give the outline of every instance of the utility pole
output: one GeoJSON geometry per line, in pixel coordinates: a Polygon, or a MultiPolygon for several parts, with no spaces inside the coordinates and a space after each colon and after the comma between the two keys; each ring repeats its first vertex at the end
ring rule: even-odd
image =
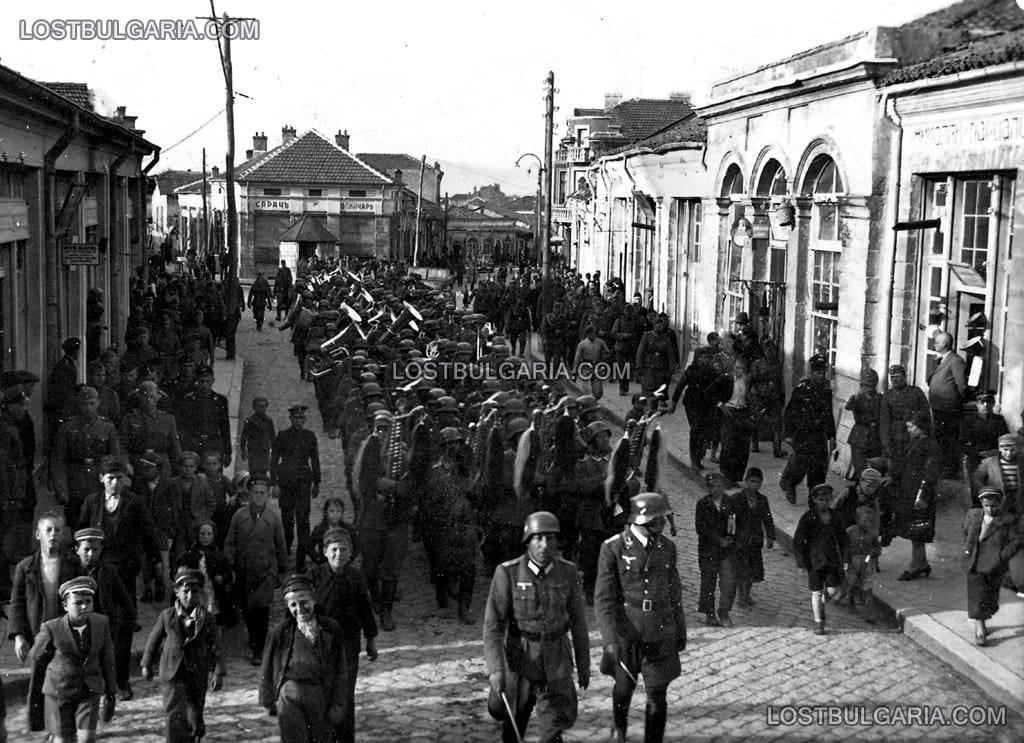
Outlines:
{"type": "Polygon", "coordinates": [[[227,204],[227,237],[228,259],[227,276],[230,284],[228,306],[229,318],[233,315],[237,301],[234,285],[237,280],[238,256],[237,233],[237,216],[235,196],[234,169],[235,144],[234,123],[234,102],[233,79],[229,25],[231,21],[226,12],[223,16],[225,30],[224,37],[222,65],[226,84],[226,121],[227,128],[226,179],[225,189],[227,204]]]}
{"type": "Polygon", "coordinates": [[[549,71],[546,82],[544,143],[544,158],[542,170],[544,177],[542,182],[543,214],[540,226],[540,248],[542,252],[542,306],[545,314],[550,310],[549,303],[549,250],[551,222],[551,210],[552,198],[551,187],[552,151],[554,120],[554,71],[549,71]]]}
{"type": "Polygon", "coordinates": [[[207,180],[206,151],[205,146],[202,150],[202,169],[203,173],[202,184],[202,210],[203,218],[202,222],[203,226],[202,249],[201,254],[204,259],[208,254],[210,248],[209,243],[209,228],[208,215],[207,192],[207,180]]]}
{"type": "Polygon", "coordinates": [[[422,155],[417,198],[415,228],[413,263],[413,267],[417,267],[418,263],[420,237],[420,231],[422,199],[425,165],[426,156],[422,155]]]}

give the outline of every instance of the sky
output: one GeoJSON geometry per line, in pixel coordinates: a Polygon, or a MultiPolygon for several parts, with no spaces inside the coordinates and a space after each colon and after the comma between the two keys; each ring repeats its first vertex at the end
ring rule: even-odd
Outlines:
{"type": "MultiPolygon", "coordinates": [[[[565,120],[574,107],[601,107],[608,91],[634,97],[664,98],[674,91],[689,91],[697,104],[705,101],[712,81],[876,25],[895,25],[949,4],[948,0],[858,0],[851,2],[812,0],[726,0],[699,4],[684,0],[637,3],[608,0],[585,2],[518,0],[504,3],[345,0],[331,3],[216,0],[216,13],[259,19],[259,39],[233,42],[236,162],[242,161],[256,131],[266,131],[271,148],[280,143],[282,126],[292,125],[299,133],[314,128],[331,137],[339,129],[349,131],[352,152],[401,152],[439,162],[445,173],[444,190],[455,193],[498,182],[506,193],[533,193],[537,167],[526,157],[519,169],[513,165],[524,152],[543,156],[545,76],[555,72],[555,139],[565,134],[565,120]]],[[[49,0],[25,5],[7,1],[0,10],[0,63],[36,80],[85,82],[96,91],[101,114],[125,105],[147,138],[164,149],[156,173],[168,167],[201,170],[201,150],[206,147],[208,165],[223,164],[226,145],[225,94],[217,46],[213,40],[60,40],[29,38],[53,19],[142,20],[185,20],[211,15],[210,0],[160,3],[49,0]]]]}

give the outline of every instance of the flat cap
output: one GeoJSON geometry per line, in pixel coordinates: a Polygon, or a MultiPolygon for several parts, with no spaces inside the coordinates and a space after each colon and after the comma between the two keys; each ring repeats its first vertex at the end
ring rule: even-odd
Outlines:
{"type": "Polygon", "coordinates": [[[828,362],[826,358],[823,354],[814,354],[809,361],[809,367],[811,371],[826,371],[828,367],[828,362]]]}
{"type": "Polygon", "coordinates": [[[296,404],[288,408],[288,412],[290,415],[299,414],[304,414],[308,409],[308,405],[296,404]]]}
{"type": "Polygon", "coordinates": [[[282,590],[282,594],[294,593],[301,591],[306,591],[313,592],[313,587],[311,582],[305,575],[299,574],[293,574],[285,580],[282,590]]]}
{"type": "Polygon", "coordinates": [[[834,494],[834,490],[831,485],[822,483],[814,486],[809,493],[809,500],[812,500],[817,497],[823,495],[830,497],[834,494]]]}
{"type": "Polygon", "coordinates": [[[175,587],[182,587],[188,585],[195,585],[202,587],[205,583],[205,574],[200,570],[181,566],[175,575],[174,583],[175,587]]]}
{"type": "Polygon", "coordinates": [[[116,455],[105,455],[100,462],[100,474],[105,474],[118,472],[123,473],[128,473],[128,462],[123,458],[116,455]]]}
{"type": "Polygon", "coordinates": [[[62,600],[68,595],[74,593],[86,593],[90,595],[94,595],[96,591],[96,582],[91,578],[87,576],[79,576],[61,584],[59,588],[59,595],[62,600]]]}
{"type": "Polygon", "coordinates": [[[894,365],[890,365],[888,373],[891,375],[895,375],[899,374],[902,375],[906,375],[906,370],[905,366],[898,364],[894,365]]]}
{"type": "Polygon", "coordinates": [[[104,541],[105,537],[105,533],[101,528],[93,527],[86,527],[78,530],[74,532],[74,542],[89,540],[93,540],[104,541]]]}
{"type": "Polygon", "coordinates": [[[246,486],[249,489],[258,484],[262,484],[269,487],[272,483],[269,474],[264,472],[252,472],[249,476],[246,486]]]}
{"type": "Polygon", "coordinates": [[[347,541],[351,544],[353,541],[353,536],[350,529],[334,527],[326,531],[322,539],[322,543],[324,548],[335,542],[347,541]]]}
{"type": "Polygon", "coordinates": [[[64,341],[61,346],[62,350],[66,353],[76,353],[81,347],[81,340],[75,336],[64,341]]]}
{"type": "Polygon", "coordinates": [[[979,492],[978,497],[979,501],[994,500],[1002,501],[1004,497],[1002,491],[994,487],[985,487],[979,492]]]}
{"type": "Polygon", "coordinates": [[[4,372],[0,375],[0,388],[6,389],[15,385],[26,385],[33,384],[39,381],[39,377],[31,372],[26,370],[15,370],[4,372]]]}

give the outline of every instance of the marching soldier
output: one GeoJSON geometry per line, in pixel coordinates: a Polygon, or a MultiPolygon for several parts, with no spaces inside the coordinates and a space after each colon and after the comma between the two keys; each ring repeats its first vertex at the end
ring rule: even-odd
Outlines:
{"type": "Polygon", "coordinates": [[[287,551],[291,550],[293,539],[293,527],[297,532],[296,571],[303,571],[308,552],[310,528],[309,522],[310,499],[318,497],[321,478],[320,464],[316,434],[304,428],[308,406],[294,405],[288,409],[291,426],[277,434],[274,441],[270,469],[270,477],[280,501],[281,518],[285,534],[287,551]]]}
{"type": "Polygon", "coordinates": [[[96,389],[83,385],[77,393],[79,413],[60,425],[57,432],[51,463],[51,473],[58,502],[64,504],[66,518],[69,524],[76,525],[85,497],[96,489],[96,484],[99,478],[99,463],[105,455],[120,455],[120,445],[117,432],[112,423],[98,415],[99,395],[96,389]]]}
{"type": "Polygon", "coordinates": [[[123,419],[119,433],[119,437],[122,447],[129,457],[133,469],[139,470],[141,458],[158,459],[163,478],[169,479],[172,475],[170,460],[176,460],[181,450],[175,418],[169,414],[159,410],[157,406],[161,397],[161,392],[156,383],[147,381],[138,386],[137,394],[138,406],[127,414],[123,419]]]}
{"type": "Polygon", "coordinates": [[[644,321],[639,313],[637,305],[631,304],[624,304],[623,313],[613,324],[611,334],[614,341],[613,350],[616,356],[616,360],[622,368],[623,373],[619,380],[619,396],[625,396],[629,393],[630,369],[636,358],[636,353],[639,343],[644,332],[644,321]]]}
{"type": "Polygon", "coordinates": [[[780,478],[780,485],[790,503],[796,503],[795,487],[806,477],[809,490],[824,482],[827,476],[829,456],[835,447],[836,430],[832,404],[832,391],[826,376],[828,365],[824,355],[816,354],[809,361],[809,376],[801,380],[794,389],[783,415],[783,434],[793,451],[780,478]]]}
{"type": "Polygon", "coordinates": [[[530,515],[525,522],[522,541],[526,546],[526,554],[501,564],[495,569],[486,609],[483,638],[491,695],[488,705],[492,715],[504,720],[502,743],[522,742],[533,708],[537,706],[541,742],[562,741],[562,732],[573,726],[577,715],[578,699],[572,676],[574,661],[580,688],[587,689],[590,679],[589,639],[584,607],[576,566],[556,555],[560,525],[553,514],[541,511],[530,515]],[[571,635],[573,655],[566,640],[567,631],[571,635]]]}
{"type": "Polygon", "coordinates": [[[593,605],[599,555],[602,542],[609,536],[604,514],[605,486],[611,450],[612,428],[602,420],[589,423],[587,430],[587,453],[577,468],[578,486],[580,495],[579,514],[578,518],[580,535],[579,550],[579,563],[583,576],[583,590],[588,605],[593,605]]]}
{"type": "MultiPolygon", "coordinates": [[[[525,419],[517,418],[512,420],[503,432],[494,432],[495,437],[503,433],[503,442],[501,473],[497,475],[497,467],[487,467],[487,461],[492,454],[489,450],[483,467],[486,472],[481,474],[484,487],[479,501],[481,514],[480,520],[482,533],[481,548],[486,568],[490,570],[514,554],[519,537],[518,523],[522,520],[523,506],[518,500],[512,484],[512,474],[520,437],[530,426],[525,419]]],[[[491,444],[488,440],[488,449],[491,444]]]]}
{"type": "Polygon", "coordinates": [[[595,609],[604,648],[601,663],[601,672],[615,678],[613,693],[613,727],[610,741],[625,743],[630,703],[639,677],[642,673],[647,693],[644,743],[662,743],[667,716],[667,686],[682,673],[679,655],[685,648],[687,638],[675,544],[662,535],[670,509],[665,497],[656,493],[641,493],[630,500],[630,522],[623,532],[606,540],[601,548],[595,597],[595,609]]]}
{"type": "Polygon", "coordinates": [[[650,395],[664,385],[668,384],[677,365],[677,356],[673,342],[668,331],[668,317],[662,314],[655,317],[653,329],[643,335],[637,348],[635,363],[643,394],[650,395]]]}
{"type": "Polygon", "coordinates": [[[195,387],[183,398],[179,418],[182,423],[181,437],[184,448],[195,452],[201,456],[208,449],[216,450],[222,453],[225,466],[230,464],[232,456],[232,447],[227,398],[223,395],[213,391],[214,377],[213,367],[203,366],[197,370],[195,387]]]}
{"type": "Polygon", "coordinates": [[[47,444],[52,447],[59,425],[73,408],[75,388],[78,380],[77,362],[82,342],[78,337],[65,340],[61,346],[64,353],[51,370],[46,389],[47,393],[44,406],[47,428],[47,444]]]}
{"type": "Polygon", "coordinates": [[[879,433],[884,456],[891,462],[901,459],[909,441],[909,435],[906,424],[912,422],[917,412],[931,413],[926,394],[917,386],[908,385],[906,368],[901,365],[894,365],[889,368],[890,389],[884,393],[882,399],[879,426],[879,433]]]}

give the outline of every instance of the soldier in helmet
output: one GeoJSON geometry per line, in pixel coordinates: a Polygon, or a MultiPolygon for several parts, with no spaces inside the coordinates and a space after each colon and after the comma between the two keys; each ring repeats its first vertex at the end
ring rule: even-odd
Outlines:
{"type": "Polygon", "coordinates": [[[601,673],[615,677],[613,692],[613,727],[610,741],[625,743],[629,708],[639,673],[643,675],[647,697],[644,741],[648,743],[662,743],[667,716],[667,687],[681,672],[679,653],[685,649],[687,638],[675,544],[662,534],[670,511],[667,499],[659,493],[639,493],[630,500],[630,522],[621,533],[606,540],[601,547],[595,596],[595,610],[604,648],[601,663],[601,673]]]}
{"type": "Polygon", "coordinates": [[[561,732],[573,726],[577,713],[577,696],[572,677],[574,659],[580,688],[587,689],[590,678],[589,641],[583,600],[576,567],[556,554],[560,525],[552,513],[540,511],[526,518],[522,540],[527,550],[521,557],[499,564],[493,576],[486,609],[483,638],[492,699],[488,706],[494,716],[504,719],[502,742],[511,743],[523,740],[534,706],[538,709],[539,740],[545,742],[562,741],[561,732]],[[566,632],[571,634],[573,652],[570,656],[566,632]],[[514,712],[514,718],[507,715],[506,706],[514,712]]]}
{"type": "Polygon", "coordinates": [[[790,503],[796,503],[796,486],[806,477],[809,490],[824,482],[827,476],[829,456],[835,447],[836,432],[831,389],[827,377],[828,363],[823,355],[818,354],[809,359],[810,374],[796,385],[783,414],[783,434],[793,451],[780,478],[780,486],[790,503]]]}

